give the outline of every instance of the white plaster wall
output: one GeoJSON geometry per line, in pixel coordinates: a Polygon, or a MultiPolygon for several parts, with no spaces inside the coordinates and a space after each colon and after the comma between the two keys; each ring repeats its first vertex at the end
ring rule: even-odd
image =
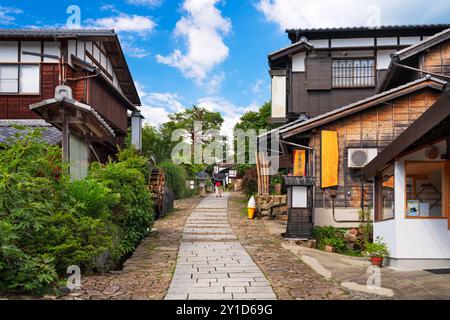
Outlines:
{"type": "Polygon", "coordinates": [[[349,38],[347,39],[331,39],[331,46],[334,47],[359,47],[374,46],[374,38],[349,38]]]}
{"type": "Polygon", "coordinates": [[[383,238],[383,242],[387,244],[390,254],[390,256],[395,258],[398,257],[397,248],[397,229],[396,220],[389,220],[380,222],[374,224],[374,238],[379,237],[383,238]]]}
{"type": "Polygon", "coordinates": [[[286,117],[286,76],[273,76],[272,79],[272,118],[286,117]]]}
{"type": "Polygon", "coordinates": [[[377,38],[377,46],[395,45],[397,45],[397,37],[383,37],[381,38],[377,38]]]}
{"type": "Polygon", "coordinates": [[[314,224],[317,226],[329,226],[347,228],[355,227],[359,226],[360,222],[358,220],[358,216],[357,211],[361,208],[335,208],[335,217],[337,221],[347,220],[356,221],[352,222],[339,223],[333,220],[332,208],[314,208],[314,224]]]}
{"type": "MultiPolygon", "coordinates": [[[[405,219],[405,175],[404,164],[405,160],[426,160],[424,149],[414,153],[400,159],[395,164],[395,220],[380,222],[374,224],[374,237],[382,236],[390,249],[391,257],[399,259],[450,259],[450,232],[447,219],[405,219]]],[[[445,153],[446,148],[444,142],[434,145],[438,147],[441,153],[445,153]]]]}
{"type": "Polygon", "coordinates": [[[295,72],[305,72],[305,63],[306,53],[304,52],[300,52],[302,53],[297,54],[292,57],[292,71],[295,72]]]}
{"type": "Polygon", "coordinates": [[[403,45],[412,45],[417,43],[421,41],[420,39],[421,38],[417,36],[415,37],[401,37],[400,40],[400,44],[403,45]]]}
{"type": "Polygon", "coordinates": [[[388,69],[389,66],[391,61],[391,54],[395,53],[396,50],[381,50],[377,51],[377,70],[386,69],[388,69]]]}
{"type": "Polygon", "coordinates": [[[317,40],[313,40],[307,41],[315,48],[328,48],[329,44],[329,40],[327,39],[321,39],[317,40]]]}

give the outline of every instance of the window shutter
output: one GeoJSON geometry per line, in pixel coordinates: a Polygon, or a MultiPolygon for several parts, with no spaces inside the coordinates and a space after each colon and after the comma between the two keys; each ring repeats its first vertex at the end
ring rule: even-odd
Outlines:
{"type": "Polygon", "coordinates": [[[307,66],[307,90],[331,90],[331,61],[332,61],[330,57],[308,57],[307,66]]]}

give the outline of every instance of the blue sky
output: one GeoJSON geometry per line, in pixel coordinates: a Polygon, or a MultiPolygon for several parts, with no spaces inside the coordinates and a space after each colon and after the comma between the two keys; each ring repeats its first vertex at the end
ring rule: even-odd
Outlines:
{"type": "Polygon", "coordinates": [[[284,28],[289,27],[315,27],[348,26],[376,24],[450,23],[450,1],[394,0],[362,0],[358,1],[344,0],[130,0],[74,1],[0,0],[0,27],[8,28],[29,27],[65,27],[68,16],[66,12],[69,5],[78,5],[81,10],[81,27],[115,28],[118,33],[134,78],[140,92],[143,105],[143,112],[149,123],[157,125],[167,119],[167,114],[197,104],[222,113],[225,119],[224,132],[229,132],[240,115],[247,110],[254,110],[270,98],[267,54],[289,44],[284,28]]]}

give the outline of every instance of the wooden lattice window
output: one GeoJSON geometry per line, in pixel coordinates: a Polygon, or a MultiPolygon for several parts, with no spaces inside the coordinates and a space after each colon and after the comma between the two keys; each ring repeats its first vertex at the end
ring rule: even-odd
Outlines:
{"type": "Polygon", "coordinates": [[[375,86],[375,59],[336,59],[332,61],[332,83],[333,87],[338,88],[365,87],[371,87],[375,86]]]}

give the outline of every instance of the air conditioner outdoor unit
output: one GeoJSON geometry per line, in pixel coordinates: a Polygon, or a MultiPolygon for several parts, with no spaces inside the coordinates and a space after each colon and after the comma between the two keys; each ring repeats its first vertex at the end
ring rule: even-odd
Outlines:
{"type": "Polygon", "coordinates": [[[361,168],[365,166],[373,159],[377,156],[377,152],[378,152],[376,148],[366,148],[364,149],[348,149],[348,167],[351,168],[361,168]]]}

